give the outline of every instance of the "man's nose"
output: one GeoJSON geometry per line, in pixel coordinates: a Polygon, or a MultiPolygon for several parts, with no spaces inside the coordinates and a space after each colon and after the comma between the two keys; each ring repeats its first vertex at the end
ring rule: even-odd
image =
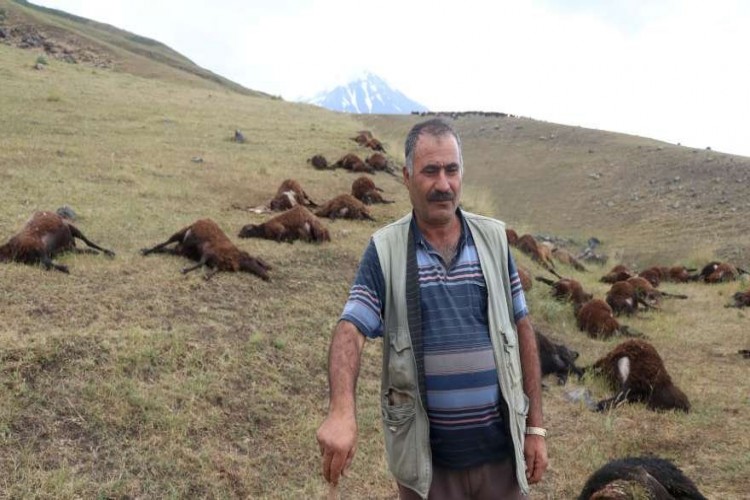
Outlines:
{"type": "Polygon", "coordinates": [[[448,176],[445,169],[440,169],[436,180],[435,189],[445,192],[450,190],[450,184],[448,180],[448,176]]]}

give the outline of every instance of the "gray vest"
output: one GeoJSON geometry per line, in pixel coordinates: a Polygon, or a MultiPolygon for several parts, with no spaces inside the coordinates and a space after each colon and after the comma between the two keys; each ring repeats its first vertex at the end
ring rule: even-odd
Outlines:
{"type": "MultiPolygon", "coordinates": [[[[411,214],[377,231],[373,236],[385,282],[385,305],[381,408],[386,450],[390,470],[398,482],[427,498],[432,478],[432,469],[428,418],[419,389],[417,365],[408,324],[406,300],[406,270],[408,234],[412,218],[411,214]]],[[[523,393],[521,368],[516,328],[512,316],[512,298],[507,262],[508,246],[503,222],[463,211],[477,249],[488,292],[488,312],[489,328],[502,396],[503,415],[512,439],[517,480],[524,494],[528,494],[523,447],[529,398],[523,393]]]]}

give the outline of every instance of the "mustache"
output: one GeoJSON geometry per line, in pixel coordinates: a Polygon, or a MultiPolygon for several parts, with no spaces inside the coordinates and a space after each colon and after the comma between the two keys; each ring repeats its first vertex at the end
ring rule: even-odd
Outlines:
{"type": "Polygon", "coordinates": [[[453,201],[455,198],[455,194],[449,191],[445,192],[439,191],[431,191],[427,197],[427,201],[432,202],[436,202],[453,201]]]}

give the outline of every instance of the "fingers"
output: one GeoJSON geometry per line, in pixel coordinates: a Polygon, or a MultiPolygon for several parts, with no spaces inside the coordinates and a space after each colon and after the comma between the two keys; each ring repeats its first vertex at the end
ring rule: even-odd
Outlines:
{"type": "Polygon", "coordinates": [[[340,476],[342,475],[343,471],[346,461],[346,457],[342,454],[335,454],[331,460],[330,471],[330,483],[337,486],[340,476]]]}
{"type": "Polygon", "coordinates": [[[546,445],[542,437],[528,436],[524,448],[524,455],[526,466],[526,477],[529,483],[532,484],[539,482],[542,478],[548,464],[546,445]]]}

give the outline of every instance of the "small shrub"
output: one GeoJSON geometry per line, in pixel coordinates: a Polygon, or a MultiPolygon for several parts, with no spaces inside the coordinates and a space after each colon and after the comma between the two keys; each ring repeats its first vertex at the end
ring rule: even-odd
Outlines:
{"type": "Polygon", "coordinates": [[[48,61],[46,57],[43,55],[39,55],[36,60],[36,64],[47,65],[48,65],[48,61]]]}

